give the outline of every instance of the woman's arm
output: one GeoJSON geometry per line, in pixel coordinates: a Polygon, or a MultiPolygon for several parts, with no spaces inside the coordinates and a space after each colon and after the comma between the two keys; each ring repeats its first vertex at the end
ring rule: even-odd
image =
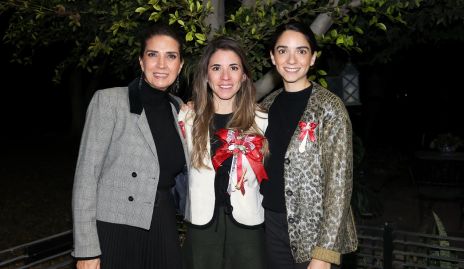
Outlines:
{"type": "Polygon", "coordinates": [[[339,234],[345,230],[341,227],[345,222],[349,214],[351,194],[352,190],[352,134],[351,123],[347,112],[342,102],[337,98],[324,120],[322,159],[324,172],[324,182],[325,184],[323,200],[323,215],[316,245],[312,252],[312,258],[336,264],[340,264],[340,244],[345,235],[339,234]]]}
{"type": "Polygon", "coordinates": [[[113,131],[115,118],[110,103],[110,98],[102,91],[97,91],[94,95],[87,110],[86,121],[83,132],[81,142],[74,180],[72,201],[74,247],[73,256],[77,258],[98,257],[101,253],[97,232],[96,221],[97,186],[113,131]]]}

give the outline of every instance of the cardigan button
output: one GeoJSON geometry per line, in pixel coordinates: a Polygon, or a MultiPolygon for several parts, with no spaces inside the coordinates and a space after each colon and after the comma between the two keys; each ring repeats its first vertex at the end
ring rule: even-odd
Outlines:
{"type": "Polygon", "coordinates": [[[128,199],[131,203],[134,199],[132,196],[129,196],[128,199]]]}
{"type": "Polygon", "coordinates": [[[284,160],[285,164],[289,165],[287,164],[290,164],[290,159],[289,158],[285,158],[285,162],[284,160]]]}
{"type": "Polygon", "coordinates": [[[290,190],[287,190],[286,192],[287,196],[292,196],[293,194],[294,193],[290,190]]]}
{"type": "Polygon", "coordinates": [[[296,246],[292,245],[291,248],[293,252],[296,252],[297,248],[296,246]]]}
{"type": "Polygon", "coordinates": [[[288,220],[289,223],[292,224],[295,222],[294,218],[291,218],[291,216],[288,220]]]}
{"type": "Polygon", "coordinates": [[[134,177],[137,177],[137,173],[136,172],[132,172],[131,176],[132,174],[132,177],[136,178],[134,177]]]}

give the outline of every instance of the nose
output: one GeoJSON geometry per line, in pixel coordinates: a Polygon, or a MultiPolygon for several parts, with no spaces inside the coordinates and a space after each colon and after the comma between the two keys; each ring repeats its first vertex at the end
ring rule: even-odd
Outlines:
{"type": "Polygon", "coordinates": [[[159,59],[158,64],[159,68],[164,68],[165,66],[165,57],[159,57],[159,59]]]}
{"type": "Polygon", "coordinates": [[[288,63],[292,64],[296,62],[295,59],[295,54],[293,53],[289,53],[288,59],[288,63]]]}
{"type": "Polygon", "coordinates": [[[229,71],[226,69],[222,71],[221,74],[221,79],[224,80],[228,80],[230,77],[229,71]]]}

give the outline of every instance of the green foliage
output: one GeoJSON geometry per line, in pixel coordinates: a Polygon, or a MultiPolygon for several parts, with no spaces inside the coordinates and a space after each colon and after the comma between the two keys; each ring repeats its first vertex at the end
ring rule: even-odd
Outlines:
{"type": "MultiPolygon", "coordinates": [[[[36,50],[54,45],[63,46],[68,52],[57,66],[55,80],[59,82],[62,72],[67,68],[81,68],[93,73],[106,72],[121,78],[137,69],[138,43],[136,35],[139,28],[150,21],[163,21],[177,26],[184,31],[186,47],[185,51],[186,57],[192,64],[200,53],[202,48],[211,36],[224,35],[232,36],[241,41],[248,53],[248,60],[253,68],[255,81],[271,68],[267,45],[276,27],[291,20],[300,20],[310,25],[320,13],[328,13],[334,20],[330,31],[318,37],[323,49],[333,46],[340,48],[349,54],[363,51],[360,40],[365,39],[366,32],[384,36],[390,25],[405,22],[402,17],[404,10],[417,7],[421,0],[400,1],[394,0],[363,0],[361,7],[352,7],[347,0],[338,2],[338,6],[330,6],[324,0],[292,1],[281,1],[257,0],[255,5],[249,7],[243,6],[227,11],[225,25],[212,34],[204,19],[212,12],[210,2],[206,4],[200,0],[145,0],[129,1],[113,0],[104,2],[95,0],[86,1],[72,0],[49,0],[40,2],[29,0],[7,0],[0,4],[0,14],[9,15],[9,26],[2,41],[15,47],[16,52],[12,56],[12,60],[24,64],[31,63],[36,50]]],[[[312,74],[321,84],[326,85],[324,72],[312,74]]],[[[452,19],[460,14],[453,14],[452,19]]]]}
{"type": "Polygon", "coordinates": [[[16,52],[12,55],[11,60],[21,64],[31,64],[35,51],[52,45],[63,46],[68,52],[56,68],[54,81],[59,82],[63,71],[67,68],[81,68],[91,72],[109,72],[117,77],[121,78],[137,69],[138,47],[137,34],[140,28],[150,21],[162,21],[172,24],[178,23],[186,32],[187,54],[198,54],[201,46],[206,40],[205,34],[210,30],[203,22],[205,17],[209,14],[209,5],[203,6],[200,1],[189,0],[181,1],[154,0],[146,1],[120,1],[114,0],[103,3],[99,1],[52,0],[39,2],[29,0],[9,0],[0,4],[0,15],[7,14],[10,20],[8,28],[3,38],[3,42],[14,46],[16,52]]]}

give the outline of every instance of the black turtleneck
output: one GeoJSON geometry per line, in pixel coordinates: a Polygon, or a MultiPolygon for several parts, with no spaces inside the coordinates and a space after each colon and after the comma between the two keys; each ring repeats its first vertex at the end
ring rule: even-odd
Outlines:
{"type": "MultiPolygon", "coordinates": [[[[217,169],[215,177],[215,194],[216,208],[223,206],[228,214],[231,212],[230,196],[227,191],[229,180],[229,172],[231,168],[232,158],[230,157],[223,162],[221,166],[217,169]]],[[[213,121],[213,125],[210,132],[211,157],[214,156],[216,151],[222,144],[221,142],[215,134],[218,130],[226,127],[232,116],[232,113],[228,114],[214,114],[213,121]]]]}
{"type": "Polygon", "coordinates": [[[174,118],[169,100],[170,100],[167,92],[153,88],[147,82],[143,81],[141,84],[141,101],[146,114],[150,129],[155,142],[160,170],[158,189],[167,189],[175,185],[174,177],[181,172],[185,164],[185,158],[181,141],[174,122],[174,118]]]}
{"type": "Polygon", "coordinates": [[[286,212],[284,188],[284,167],[285,155],[291,138],[294,133],[306,107],[312,91],[312,85],[305,89],[297,92],[288,92],[284,91],[277,96],[274,101],[269,110],[269,122],[265,134],[269,144],[270,155],[265,159],[265,168],[269,178],[269,181],[263,181],[261,185],[261,191],[263,195],[263,208],[277,212],[286,212]]]}

